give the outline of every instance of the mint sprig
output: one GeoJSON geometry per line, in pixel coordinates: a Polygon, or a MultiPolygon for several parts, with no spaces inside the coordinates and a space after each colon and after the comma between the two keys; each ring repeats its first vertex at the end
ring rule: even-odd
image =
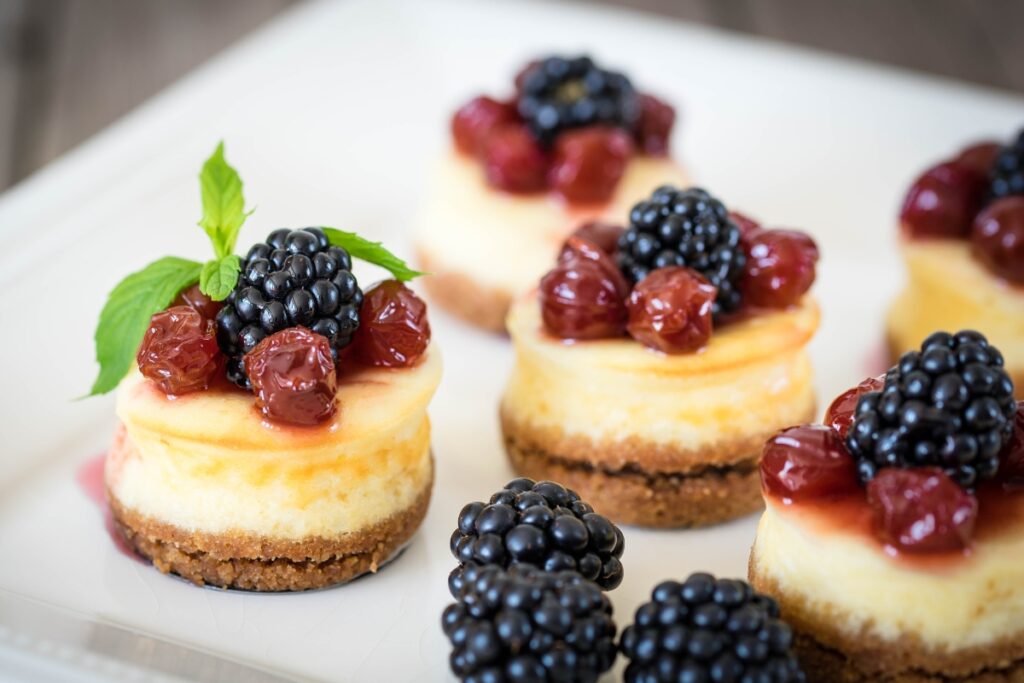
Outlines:
{"type": "Polygon", "coordinates": [[[368,240],[354,233],[327,227],[321,228],[332,245],[344,248],[353,257],[381,267],[387,270],[398,280],[404,282],[426,274],[409,267],[407,263],[383,247],[381,243],[368,240]]]}
{"type": "Polygon", "coordinates": [[[224,146],[222,141],[203,165],[200,175],[200,181],[203,215],[199,223],[210,238],[216,257],[205,264],[200,282],[200,290],[215,301],[221,301],[229,295],[237,282],[240,265],[237,257],[233,254],[241,226],[252,212],[246,212],[241,178],[237,172],[224,158],[224,146]]]}
{"type": "Polygon", "coordinates": [[[199,286],[201,291],[215,301],[222,301],[229,295],[236,285],[241,267],[240,258],[234,254],[228,254],[220,258],[213,259],[204,264],[199,279],[199,286]]]}

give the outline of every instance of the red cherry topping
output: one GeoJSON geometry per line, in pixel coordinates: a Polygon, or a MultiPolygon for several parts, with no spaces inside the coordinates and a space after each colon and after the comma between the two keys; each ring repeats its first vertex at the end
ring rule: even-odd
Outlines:
{"type": "Polygon", "coordinates": [[[757,221],[744,214],[732,210],[729,214],[730,219],[740,230],[742,240],[747,241],[763,228],[757,221]]]}
{"type": "Polygon", "coordinates": [[[809,290],[815,279],[815,267],[819,254],[816,244],[809,236],[801,232],[785,230],[757,230],[745,240],[748,251],[748,259],[741,286],[745,302],[758,306],[781,308],[794,304],[809,290]]]}
{"type": "Polygon", "coordinates": [[[854,420],[857,402],[862,394],[872,391],[881,391],[885,382],[879,378],[867,378],[855,387],[848,390],[838,396],[829,407],[825,415],[824,424],[835,430],[844,441],[848,431],[854,420]]]}
{"type": "Polygon", "coordinates": [[[268,336],[243,358],[245,371],[251,382],[258,409],[270,420],[298,425],[315,425],[331,417],[335,413],[336,373],[328,339],[303,327],[290,327],[268,336]]]}
{"type": "Polygon", "coordinates": [[[137,354],[137,361],[141,373],[156,384],[167,395],[180,395],[206,389],[220,369],[221,354],[216,339],[214,322],[189,306],[174,306],[166,310],[153,315],[137,354]]]}
{"type": "Polygon", "coordinates": [[[626,319],[626,308],[624,298],[625,282],[620,272],[596,246],[578,238],[569,238],[572,248],[589,253],[562,261],[541,280],[539,294],[543,322],[547,330],[560,338],[585,340],[616,337],[623,333],[626,319]],[[590,258],[598,254],[601,258],[590,258]]]}
{"type": "Polygon", "coordinates": [[[718,291],[709,281],[696,271],[685,267],[671,266],[652,271],[650,275],[638,283],[630,294],[627,305],[629,314],[627,329],[630,335],[648,347],[672,354],[694,351],[704,346],[710,338],[712,331],[712,306],[718,291]]]}
{"type": "Polygon", "coordinates": [[[516,193],[525,193],[539,191],[546,188],[549,162],[546,154],[524,125],[508,124],[494,128],[483,142],[482,153],[485,175],[490,184],[500,189],[516,193]]]}
{"type": "Polygon", "coordinates": [[[553,189],[569,202],[578,203],[593,203],[607,201],[612,195],[625,169],[632,152],[632,142],[628,134],[619,129],[604,127],[589,127],[566,131],[556,138],[554,152],[554,161],[550,171],[549,182],[553,189]]]}
{"type": "Polygon", "coordinates": [[[215,320],[218,313],[223,306],[223,302],[218,302],[214,301],[201,291],[198,284],[195,284],[180,293],[171,306],[190,306],[199,312],[203,317],[211,320],[215,320]]]}
{"type": "Polygon", "coordinates": [[[431,330],[427,315],[427,306],[410,288],[396,280],[385,280],[375,285],[365,293],[360,312],[360,325],[356,332],[353,344],[354,352],[360,361],[370,365],[385,367],[407,367],[416,363],[428,347],[431,337],[431,330]]]}
{"type": "Polygon", "coordinates": [[[1011,196],[996,201],[983,210],[974,221],[971,233],[972,252],[989,270],[998,276],[1018,284],[1024,284],[1024,196],[1011,196]]]}
{"type": "Polygon", "coordinates": [[[617,250],[617,241],[624,231],[623,226],[597,221],[591,221],[579,227],[572,233],[572,237],[579,237],[595,244],[605,253],[610,256],[614,256],[617,250]]]}
{"type": "Polygon", "coordinates": [[[911,237],[935,237],[962,238],[968,235],[972,222],[982,205],[987,185],[987,176],[964,164],[955,162],[946,162],[929,169],[914,182],[905,198],[900,217],[904,231],[911,237]]]}
{"type": "Polygon", "coordinates": [[[668,153],[671,133],[676,117],[676,113],[674,108],[656,97],[648,94],[641,94],[639,98],[640,110],[639,120],[636,126],[636,136],[638,145],[646,154],[654,156],[663,156],[668,153]]]}
{"type": "Polygon", "coordinates": [[[1017,403],[1017,410],[1014,421],[1014,430],[1010,440],[1001,455],[1002,460],[998,475],[1005,488],[1012,491],[1024,491],[1024,400],[1017,403]]]}
{"type": "Polygon", "coordinates": [[[765,445],[760,466],[762,486],[766,492],[794,501],[804,500],[851,493],[860,490],[854,461],[846,450],[842,439],[834,430],[822,425],[806,425],[786,429],[772,437],[765,445]]]}
{"type": "Polygon", "coordinates": [[[906,552],[935,552],[957,550],[967,546],[972,536],[978,510],[978,500],[959,486],[939,468],[926,467],[908,469],[884,468],[867,484],[868,502],[873,512],[876,529],[885,541],[906,552]]]}
{"type": "Polygon", "coordinates": [[[453,137],[459,151],[473,155],[479,153],[486,138],[498,125],[517,122],[517,116],[514,106],[508,103],[503,103],[486,96],[480,96],[471,100],[456,112],[451,123],[453,137]]]}
{"type": "Polygon", "coordinates": [[[963,149],[957,156],[954,161],[982,175],[988,176],[996,157],[1002,149],[1002,145],[997,142],[987,141],[974,144],[963,149]]]}

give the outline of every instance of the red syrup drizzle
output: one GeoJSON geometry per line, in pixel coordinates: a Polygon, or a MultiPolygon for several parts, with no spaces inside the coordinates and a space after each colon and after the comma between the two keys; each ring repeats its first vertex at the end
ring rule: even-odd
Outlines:
{"type": "Polygon", "coordinates": [[[85,461],[76,471],[75,478],[80,489],[87,498],[99,507],[104,519],[104,525],[116,549],[126,556],[139,562],[146,562],[127,542],[116,529],[105,492],[104,469],[107,454],[104,452],[85,461]]]}

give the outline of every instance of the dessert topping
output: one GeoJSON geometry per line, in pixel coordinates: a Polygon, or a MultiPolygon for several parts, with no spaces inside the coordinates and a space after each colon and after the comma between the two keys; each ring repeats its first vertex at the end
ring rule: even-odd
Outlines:
{"type": "Polygon", "coordinates": [[[620,129],[600,126],[595,126],[566,132],[555,141],[553,162],[548,177],[548,182],[555,192],[571,203],[597,203],[609,200],[624,173],[634,145],[629,135],[620,129]]]}
{"type": "Polygon", "coordinates": [[[371,287],[366,293],[360,313],[361,323],[354,340],[354,350],[358,359],[369,365],[394,368],[412,366],[420,359],[430,342],[431,330],[427,316],[427,306],[410,288],[396,280],[386,280],[371,287]]]}
{"type": "Polygon", "coordinates": [[[627,314],[625,300],[627,285],[611,259],[596,246],[580,238],[571,237],[563,253],[566,257],[541,280],[539,294],[542,318],[546,329],[553,334],[564,339],[595,339],[621,336],[625,328],[627,314]]]}
{"type": "Polygon", "coordinates": [[[857,386],[846,391],[838,396],[829,407],[825,415],[824,424],[835,430],[845,442],[848,431],[854,420],[856,407],[861,395],[870,391],[881,391],[884,387],[884,377],[882,378],[869,378],[864,380],[857,386]]]}
{"type": "Polygon", "coordinates": [[[668,155],[670,138],[676,115],[674,108],[656,97],[648,94],[639,95],[640,111],[639,119],[636,126],[636,138],[638,146],[648,155],[657,156],[668,155]]]}
{"type": "MultiPolygon", "coordinates": [[[[608,256],[614,258],[617,250],[617,243],[624,230],[621,226],[600,221],[591,221],[581,226],[574,231],[571,236],[587,240],[595,245],[608,256]]],[[[559,261],[563,260],[566,248],[563,244],[563,250],[559,257],[559,261]]]]}
{"type": "Polygon", "coordinates": [[[980,174],[988,175],[996,159],[1003,147],[998,142],[984,141],[968,146],[959,152],[954,161],[980,174]]]}
{"type": "Polygon", "coordinates": [[[984,200],[986,189],[986,177],[969,166],[959,162],[944,162],[928,170],[915,181],[905,198],[900,217],[903,228],[910,237],[922,237],[964,238],[969,234],[972,223],[984,200]]]}
{"type": "Polygon", "coordinates": [[[255,395],[257,407],[269,420],[297,425],[315,425],[331,417],[335,411],[337,380],[331,345],[327,338],[304,327],[289,327],[266,337],[244,356],[243,366],[255,395]]]}
{"type": "Polygon", "coordinates": [[[471,100],[457,111],[452,121],[452,134],[458,149],[464,153],[474,155],[479,154],[487,137],[499,126],[517,122],[517,115],[513,104],[499,102],[489,97],[480,96],[471,100]]]}
{"type": "Polygon", "coordinates": [[[752,305],[775,308],[783,308],[797,303],[810,288],[815,279],[815,267],[819,254],[816,244],[809,236],[802,232],[786,230],[758,230],[744,240],[747,253],[746,268],[740,286],[744,302],[752,305]]]}
{"type": "Polygon", "coordinates": [[[900,550],[908,552],[941,552],[961,549],[969,544],[977,517],[978,505],[976,498],[956,483],[941,469],[933,467],[909,469],[888,469],[880,471],[867,486],[868,502],[872,509],[876,528],[883,538],[900,550]]]}
{"type": "Polygon", "coordinates": [[[539,191],[547,187],[549,160],[547,154],[522,124],[510,124],[497,127],[484,141],[482,149],[482,159],[486,178],[491,185],[509,192],[524,193],[539,191]]]}
{"type": "Polygon", "coordinates": [[[190,306],[198,312],[205,318],[211,320],[215,320],[218,313],[224,304],[219,301],[215,301],[202,291],[198,283],[197,283],[183,290],[172,303],[171,306],[190,306]]]}
{"type": "Polygon", "coordinates": [[[992,200],[1017,195],[1024,195],[1024,130],[1021,129],[1015,142],[1001,149],[995,159],[991,167],[990,176],[989,196],[992,200]]]}
{"type": "Polygon", "coordinates": [[[628,318],[627,330],[632,337],[647,346],[668,353],[682,353],[694,351],[706,345],[712,334],[712,312],[717,290],[703,275],[693,269],[677,266],[658,268],[634,287],[627,301],[628,318]]]}
{"type": "Polygon", "coordinates": [[[1006,489],[1014,491],[1024,491],[1024,401],[1019,401],[1017,407],[1014,422],[1013,434],[1002,455],[1003,461],[1000,468],[999,477],[1006,489]]]}
{"type": "Polygon", "coordinates": [[[766,443],[760,465],[762,485],[766,492],[789,500],[796,501],[852,493],[860,490],[855,463],[847,451],[837,431],[824,425],[805,425],[786,429],[775,435],[766,443]]]}
{"type": "Polygon", "coordinates": [[[1024,196],[1010,196],[995,201],[982,211],[974,221],[970,238],[974,256],[994,274],[1016,284],[1024,284],[1024,196]]]}
{"type": "Polygon", "coordinates": [[[175,306],[153,315],[138,350],[137,361],[141,373],[156,384],[167,395],[180,395],[207,389],[220,369],[222,358],[216,341],[213,321],[201,315],[199,311],[189,306],[175,306]]]}

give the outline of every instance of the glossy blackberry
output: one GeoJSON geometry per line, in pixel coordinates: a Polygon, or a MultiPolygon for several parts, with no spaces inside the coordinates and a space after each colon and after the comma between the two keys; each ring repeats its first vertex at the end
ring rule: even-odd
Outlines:
{"type": "Polygon", "coordinates": [[[624,539],[621,531],[606,518],[598,514],[574,492],[552,482],[522,478],[514,480],[492,496],[489,503],[471,502],[460,511],[457,528],[451,536],[450,548],[460,563],[448,579],[454,596],[462,587],[462,572],[469,565],[498,565],[504,567],[520,564],[532,565],[548,571],[573,570],[607,590],[617,587],[623,578],[623,569],[619,559],[624,551],[624,539]]]}
{"type": "Polygon", "coordinates": [[[740,243],[741,233],[739,227],[731,220],[724,205],[704,190],[697,188],[682,190],[669,186],[657,188],[650,198],[635,205],[631,211],[629,228],[619,237],[617,258],[619,266],[625,276],[634,283],[644,279],[653,269],[669,266],[685,266],[697,271],[709,280],[718,290],[712,311],[715,316],[736,311],[742,302],[738,286],[747,260],[740,243]]]}
{"type": "Polygon", "coordinates": [[[789,626],[779,619],[779,608],[773,599],[754,592],[748,584],[740,580],[716,579],[710,575],[698,573],[690,576],[685,582],[665,581],[654,589],[651,601],[642,605],[635,614],[635,622],[623,631],[620,646],[623,654],[630,660],[623,679],[628,682],[747,683],[796,683],[805,681],[805,675],[792,651],[793,633],[789,626]]]}
{"type": "Polygon", "coordinates": [[[1024,195],[1024,130],[1022,130],[1015,142],[1002,148],[996,158],[990,171],[990,180],[989,193],[990,201],[1013,195],[1024,195]]]}
{"type": "Polygon", "coordinates": [[[923,342],[920,351],[908,352],[886,373],[883,390],[864,393],[858,400],[854,420],[847,434],[847,447],[857,461],[860,480],[865,483],[873,478],[881,467],[939,466],[963,488],[972,489],[979,481],[995,476],[1000,464],[1000,452],[1011,437],[1016,406],[1013,382],[1004,369],[1002,354],[977,331],[962,331],[954,335],[944,332],[934,333],[923,342]]]}
{"type": "Polygon", "coordinates": [[[598,68],[588,56],[574,58],[550,57],[535,64],[523,75],[517,101],[517,108],[532,134],[543,144],[550,144],[559,133],[569,129],[598,124],[632,129],[640,115],[639,99],[630,81],[624,75],[598,68]]]}
{"type": "Polygon", "coordinates": [[[610,668],[617,654],[614,640],[616,631],[611,604],[600,588],[574,571],[546,572],[524,564],[506,569],[495,566],[471,566],[466,568],[463,584],[455,596],[457,602],[444,609],[441,626],[453,647],[449,660],[452,671],[462,680],[468,682],[592,682],[610,668]]]}
{"type": "Polygon", "coordinates": [[[350,344],[359,323],[359,310],[363,295],[351,270],[351,257],[345,249],[330,245],[325,233],[318,228],[306,228],[299,230],[280,229],[272,232],[264,243],[255,244],[243,260],[238,283],[217,316],[217,340],[227,359],[227,376],[236,385],[248,389],[250,385],[242,366],[242,358],[267,336],[288,327],[304,326],[328,339],[335,361],[339,351],[350,344]]]}

